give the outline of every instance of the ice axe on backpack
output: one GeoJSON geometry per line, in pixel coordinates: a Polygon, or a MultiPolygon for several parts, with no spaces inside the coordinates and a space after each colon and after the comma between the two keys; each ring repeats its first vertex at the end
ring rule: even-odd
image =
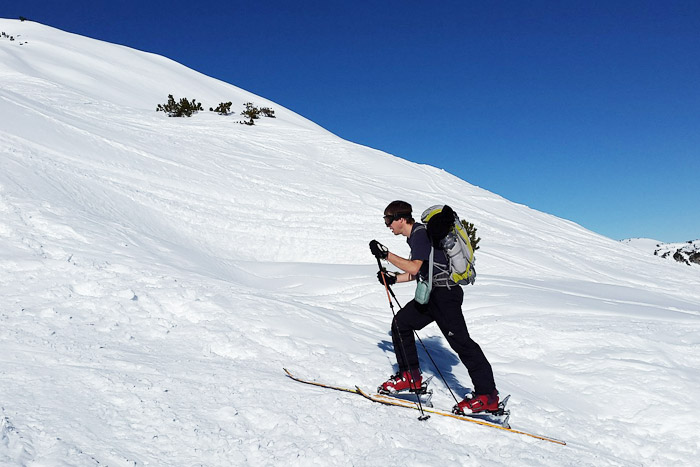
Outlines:
{"type": "Polygon", "coordinates": [[[440,242],[451,230],[454,224],[455,217],[455,213],[451,207],[446,205],[442,207],[441,211],[430,216],[430,221],[426,223],[428,235],[435,248],[441,248],[440,242]]]}

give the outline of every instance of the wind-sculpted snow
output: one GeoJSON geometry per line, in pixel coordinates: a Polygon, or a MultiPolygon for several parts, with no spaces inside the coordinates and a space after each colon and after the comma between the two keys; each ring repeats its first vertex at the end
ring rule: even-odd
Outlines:
{"type": "MultiPolygon", "coordinates": [[[[439,170],[345,141],[277,104],[154,55],[65,33],[31,22],[0,20],[0,30],[21,36],[23,42],[0,41],[0,393],[0,465],[390,465],[407,458],[412,465],[692,465],[698,452],[697,413],[692,398],[700,381],[700,279],[697,269],[658,258],[594,233],[568,221],[518,205],[439,170]],[[403,238],[394,238],[381,222],[382,208],[393,199],[409,200],[417,211],[445,201],[478,228],[477,283],[465,289],[464,313],[471,333],[490,359],[501,394],[511,394],[512,426],[568,441],[566,448],[449,420],[417,421],[414,413],[370,404],[361,398],[301,385],[284,377],[283,365],[303,376],[372,389],[393,371],[393,350],[388,330],[392,315],[366,244],[374,237],[399,254],[409,253],[403,238]],[[274,108],[277,119],[262,119],[252,128],[207,111],[188,118],[170,118],[154,110],[171,93],[203,102],[206,108],[231,99],[235,107],[249,101],[274,108]]],[[[453,390],[460,396],[470,390],[470,378],[435,326],[419,332],[453,390]]],[[[445,409],[454,404],[447,387],[436,377],[434,402],[445,409]]],[[[401,304],[411,299],[411,286],[395,287],[401,304]]],[[[436,376],[436,367],[421,353],[424,372],[436,376]]]]}

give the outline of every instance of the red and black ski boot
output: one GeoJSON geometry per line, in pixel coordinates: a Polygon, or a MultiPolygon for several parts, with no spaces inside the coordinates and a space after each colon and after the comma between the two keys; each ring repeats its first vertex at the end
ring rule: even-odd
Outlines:
{"type": "Polygon", "coordinates": [[[476,395],[475,393],[472,393],[463,400],[453,407],[453,413],[462,415],[467,414],[473,414],[487,412],[496,414],[500,411],[498,391],[494,390],[492,393],[476,395]]]}
{"type": "Polygon", "coordinates": [[[395,394],[403,392],[411,392],[420,393],[425,392],[425,388],[422,383],[423,383],[422,376],[419,370],[413,370],[411,371],[403,371],[391,376],[388,380],[380,385],[377,390],[381,394],[395,394]]]}

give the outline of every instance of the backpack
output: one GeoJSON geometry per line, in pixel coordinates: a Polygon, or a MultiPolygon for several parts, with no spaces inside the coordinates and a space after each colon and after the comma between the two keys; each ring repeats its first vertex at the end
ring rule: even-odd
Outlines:
{"type": "Polygon", "coordinates": [[[476,272],[474,267],[475,259],[471,242],[462,222],[455,212],[448,205],[435,205],[425,210],[421,217],[421,221],[426,224],[428,235],[432,243],[432,248],[442,249],[445,253],[449,263],[448,268],[445,272],[451,282],[462,285],[474,284],[476,276],[476,272]]]}

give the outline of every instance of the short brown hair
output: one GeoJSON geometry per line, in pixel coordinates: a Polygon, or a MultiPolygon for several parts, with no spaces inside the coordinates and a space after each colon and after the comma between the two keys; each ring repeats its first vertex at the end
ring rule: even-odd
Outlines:
{"type": "Polygon", "coordinates": [[[391,215],[406,219],[408,224],[413,224],[415,221],[412,216],[412,206],[408,203],[404,201],[398,200],[393,201],[385,208],[384,213],[386,215],[391,215]]]}

